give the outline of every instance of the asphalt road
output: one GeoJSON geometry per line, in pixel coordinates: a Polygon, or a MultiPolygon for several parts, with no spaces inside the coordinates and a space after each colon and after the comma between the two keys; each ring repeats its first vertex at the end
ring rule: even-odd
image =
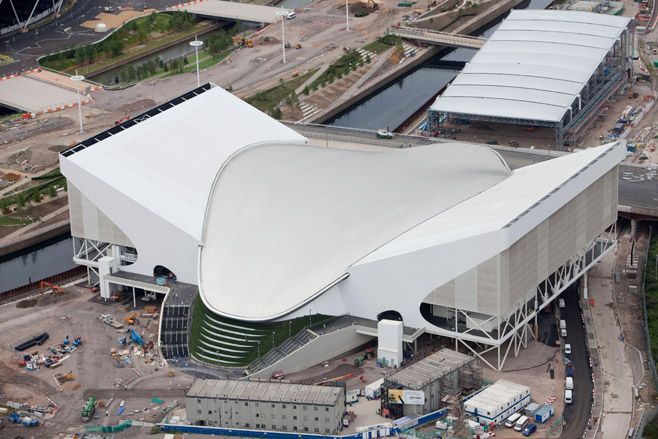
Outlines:
{"type": "Polygon", "coordinates": [[[127,8],[131,7],[137,9],[145,7],[161,10],[169,6],[180,3],[180,0],[144,0],[140,1],[130,0],[77,0],[72,9],[55,21],[44,26],[26,33],[17,33],[0,39],[0,52],[11,56],[16,62],[0,67],[0,75],[14,73],[36,67],[36,59],[43,55],[74,47],[81,44],[102,39],[106,34],[100,34],[81,26],[81,23],[93,18],[106,6],[127,8]],[[64,29],[70,27],[70,33],[65,33],[64,29]]]}
{"type": "MultiPolygon", "coordinates": [[[[577,284],[573,284],[561,297],[565,299],[565,308],[561,310],[561,314],[567,325],[567,342],[571,344],[572,353],[571,358],[574,370],[574,381],[573,404],[565,406],[563,417],[565,424],[561,438],[578,438],[582,437],[588,423],[593,402],[592,397],[593,386],[592,379],[592,373],[589,362],[589,354],[585,342],[586,334],[582,318],[582,314],[578,298],[577,284]]],[[[563,397],[563,393],[557,397],[563,397]]]]}

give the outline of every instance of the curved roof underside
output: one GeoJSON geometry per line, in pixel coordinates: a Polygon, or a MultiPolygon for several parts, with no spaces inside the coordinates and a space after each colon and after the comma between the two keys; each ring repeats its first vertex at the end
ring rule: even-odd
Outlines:
{"type": "Polygon", "coordinates": [[[446,210],[484,191],[509,177],[511,172],[499,155],[489,148],[474,145],[446,143],[384,152],[340,150],[285,144],[270,144],[248,148],[233,157],[220,172],[213,187],[206,214],[199,268],[199,287],[205,303],[220,314],[247,320],[271,320],[295,310],[345,275],[351,265],[398,236],[446,210]]]}
{"type": "Polygon", "coordinates": [[[434,111],[554,122],[558,122],[562,119],[606,55],[629,23],[629,18],[575,11],[535,10],[513,10],[442,95],[438,97],[432,107],[434,111]]]}
{"type": "Polygon", "coordinates": [[[208,90],[86,148],[65,158],[140,204],[201,243],[204,213],[214,179],[222,165],[233,153],[248,145],[265,141],[281,141],[305,143],[304,137],[221,88],[216,86],[208,90]]]}

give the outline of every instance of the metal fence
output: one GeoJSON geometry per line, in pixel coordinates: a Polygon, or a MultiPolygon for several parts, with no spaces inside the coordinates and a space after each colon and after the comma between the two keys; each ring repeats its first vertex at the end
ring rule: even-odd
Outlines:
{"type": "Polygon", "coordinates": [[[586,343],[590,356],[590,362],[592,371],[593,391],[593,400],[590,415],[589,428],[584,431],[583,438],[588,439],[594,439],[599,431],[603,409],[603,394],[604,390],[603,383],[603,373],[601,367],[601,363],[596,335],[593,326],[591,309],[587,299],[581,297],[581,305],[583,320],[586,331],[586,343]]]}

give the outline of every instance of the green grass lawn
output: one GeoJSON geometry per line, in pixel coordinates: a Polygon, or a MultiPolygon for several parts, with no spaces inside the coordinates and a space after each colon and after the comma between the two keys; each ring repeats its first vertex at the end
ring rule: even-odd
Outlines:
{"type": "Polygon", "coordinates": [[[29,224],[32,222],[27,218],[22,217],[6,216],[0,216],[0,226],[21,226],[29,224]]]}
{"type": "Polygon", "coordinates": [[[254,95],[247,98],[246,101],[253,106],[264,112],[272,113],[270,112],[289,96],[309,78],[316,72],[316,68],[304,74],[262,92],[257,93],[254,95]]]}
{"type": "MultiPolygon", "coordinates": [[[[274,346],[278,346],[289,338],[290,334],[295,335],[310,325],[308,316],[296,318],[288,321],[278,322],[255,323],[240,321],[220,316],[207,309],[198,295],[193,306],[191,329],[191,334],[189,344],[189,349],[192,356],[202,362],[217,364],[217,362],[201,359],[195,356],[195,353],[199,352],[199,340],[202,326],[207,315],[216,320],[243,327],[251,328],[255,329],[254,334],[264,335],[261,339],[260,349],[255,342],[252,348],[240,362],[236,367],[245,367],[258,358],[258,350],[260,350],[260,355],[263,356],[274,346]],[[272,344],[273,339],[272,334],[274,332],[274,344],[272,344]]],[[[313,315],[311,318],[311,324],[315,325],[332,319],[335,317],[322,315],[313,315]]],[[[211,355],[206,352],[205,355],[211,355]]]]}
{"type": "Polygon", "coordinates": [[[389,49],[402,41],[400,37],[392,35],[385,35],[372,42],[362,48],[366,50],[378,54],[383,52],[389,49]]]}
{"type": "Polygon", "coordinates": [[[350,51],[341,57],[311,83],[310,89],[314,89],[323,86],[345,76],[360,66],[363,62],[360,54],[355,51],[350,51]]]}
{"type": "MultiPolygon", "coordinates": [[[[228,49],[217,55],[213,56],[209,54],[206,50],[199,51],[199,69],[202,70],[212,66],[224,60],[227,56],[231,54],[233,50],[232,49],[228,49]]],[[[189,64],[186,65],[183,70],[184,73],[195,72],[196,70],[196,56],[192,54],[188,56],[189,64]]]]}

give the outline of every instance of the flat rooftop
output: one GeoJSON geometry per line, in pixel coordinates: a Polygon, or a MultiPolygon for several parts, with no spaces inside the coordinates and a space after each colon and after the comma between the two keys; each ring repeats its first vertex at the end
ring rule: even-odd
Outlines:
{"type": "Polygon", "coordinates": [[[187,4],[170,8],[171,9],[183,10],[199,16],[228,19],[260,23],[273,23],[282,19],[281,15],[285,16],[291,9],[236,2],[232,1],[212,0],[204,0],[203,2],[187,4]]]}
{"type": "Polygon", "coordinates": [[[413,364],[386,378],[387,382],[401,385],[406,388],[411,389],[418,390],[430,383],[439,379],[475,360],[475,358],[449,349],[443,349],[413,364]]]}
{"type": "MultiPolygon", "coordinates": [[[[78,96],[76,92],[66,88],[48,83],[25,76],[18,76],[0,81],[0,105],[19,111],[34,113],[53,111],[70,106],[77,103],[78,96]]],[[[82,101],[88,98],[81,96],[82,101]]]]}
{"type": "Polygon", "coordinates": [[[501,402],[506,402],[511,400],[515,400],[521,395],[529,395],[531,390],[527,386],[505,380],[499,380],[470,399],[465,403],[470,407],[477,408],[479,412],[486,411],[495,412],[500,406],[501,402]]]}
{"type": "Polygon", "coordinates": [[[343,387],[336,387],[296,384],[278,382],[262,381],[227,380],[203,379],[197,379],[185,396],[192,398],[208,398],[253,401],[323,405],[335,405],[339,400],[343,392],[343,387]]]}

